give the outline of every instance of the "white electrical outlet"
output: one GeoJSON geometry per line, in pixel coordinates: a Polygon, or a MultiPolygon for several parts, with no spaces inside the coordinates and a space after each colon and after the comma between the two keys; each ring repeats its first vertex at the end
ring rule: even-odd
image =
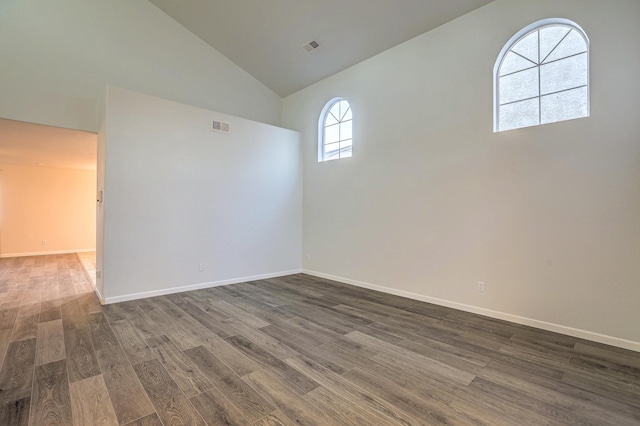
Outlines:
{"type": "Polygon", "coordinates": [[[202,263],[200,263],[199,266],[199,271],[201,272],[205,270],[204,264],[202,263]]]}
{"type": "Polygon", "coordinates": [[[311,261],[311,255],[307,253],[306,257],[307,261],[311,261]]]}
{"type": "Polygon", "coordinates": [[[47,245],[47,240],[42,240],[42,245],[47,245]]]}
{"type": "Polygon", "coordinates": [[[480,281],[478,281],[477,284],[477,290],[481,292],[484,292],[485,290],[485,283],[480,281]]]}

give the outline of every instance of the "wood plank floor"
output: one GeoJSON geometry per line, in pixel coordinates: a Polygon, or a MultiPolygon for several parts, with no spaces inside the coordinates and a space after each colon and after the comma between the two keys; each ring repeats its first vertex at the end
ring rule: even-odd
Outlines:
{"type": "Polygon", "coordinates": [[[76,254],[0,259],[0,425],[342,425],[640,425],[640,353],[630,351],[308,276],[295,275],[105,306],[98,305],[87,276],[76,254]]]}

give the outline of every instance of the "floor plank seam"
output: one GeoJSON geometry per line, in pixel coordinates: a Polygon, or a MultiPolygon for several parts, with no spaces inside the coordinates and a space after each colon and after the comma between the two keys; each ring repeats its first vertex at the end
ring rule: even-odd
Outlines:
{"type": "Polygon", "coordinates": [[[97,423],[163,425],[180,419],[189,423],[272,425],[304,423],[326,425],[359,424],[582,424],[623,426],[640,424],[640,354],[606,345],[301,274],[101,306],[92,291],[87,270],[80,255],[58,255],[0,260],[0,425],[19,418],[33,423],[46,414],[77,424],[97,423]]]}

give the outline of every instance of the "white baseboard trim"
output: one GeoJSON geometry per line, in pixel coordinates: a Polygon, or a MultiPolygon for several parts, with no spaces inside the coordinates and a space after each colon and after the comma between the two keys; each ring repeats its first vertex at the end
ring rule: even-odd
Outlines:
{"type": "Polygon", "coordinates": [[[93,287],[94,292],[98,298],[99,301],[101,305],[105,305],[105,300],[102,296],[97,286],[98,285],[94,286],[93,287]]]}
{"type": "Polygon", "coordinates": [[[109,304],[122,302],[171,294],[196,290],[221,286],[258,280],[279,277],[300,273],[303,271],[299,269],[296,270],[284,271],[272,273],[229,279],[183,286],[168,288],[137,293],[103,298],[98,296],[103,304],[109,304]]]}
{"type": "MultiPolygon", "coordinates": [[[[98,288],[96,283],[91,279],[89,272],[84,264],[78,256],[78,260],[82,266],[85,273],[88,281],[91,286],[101,305],[104,305],[104,299],[101,294],[98,288]]],[[[76,254],[78,253],[80,252],[76,252],[76,254]]]]}
{"type": "Polygon", "coordinates": [[[561,325],[483,308],[428,296],[406,291],[327,274],[311,270],[303,269],[302,273],[373,290],[408,298],[468,312],[503,320],[518,324],[525,325],[549,331],[584,339],[609,345],[640,352],[640,342],[637,342],[561,325]]]}
{"type": "Polygon", "coordinates": [[[0,254],[0,258],[22,257],[33,256],[48,255],[67,254],[78,253],[93,252],[97,250],[94,248],[92,249],[77,249],[69,250],[47,251],[32,252],[20,253],[14,253],[0,254]]]}

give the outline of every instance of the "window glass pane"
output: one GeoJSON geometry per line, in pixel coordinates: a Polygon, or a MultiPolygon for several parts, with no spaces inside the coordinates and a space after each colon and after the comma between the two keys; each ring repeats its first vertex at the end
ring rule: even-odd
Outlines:
{"type": "Polygon", "coordinates": [[[588,87],[582,87],[576,89],[570,90],[541,97],[541,123],[548,123],[588,116],[588,87]]]}
{"type": "Polygon", "coordinates": [[[352,121],[345,121],[347,122],[340,123],[340,140],[351,139],[352,137],[352,121]]]}
{"type": "Polygon", "coordinates": [[[325,160],[329,160],[339,158],[339,143],[332,143],[334,144],[329,144],[324,146],[324,158],[325,160]]]}
{"type": "Polygon", "coordinates": [[[324,143],[327,144],[340,141],[339,140],[339,124],[334,125],[325,127],[324,131],[325,133],[325,138],[324,143]]]}
{"type": "Polygon", "coordinates": [[[347,101],[343,100],[344,101],[340,101],[340,114],[339,118],[341,122],[342,121],[345,119],[343,118],[349,108],[349,104],[347,101]]]}
{"type": "Polygon", "coordinates": [[[502,58],[495,79],[496,103],[494,113],[496,117],[496,131],[500,131],[589,116],[589,90],[588,83],[589,64],[588,43],[584,34],[577,26],[571,25],[570,21],[549,19],[540,21],[517,33],[526,35],[510,46],[502,58]],[[524,32],[535,25],[539,26],[530,33],[524,32]]]}
{"type": "Polygon", "coordinates": [[[507,103],[521,100],[533,97],[538,95],[538,71],[537,67],[532,69],[519,72],[502,77],[499,78],[499,102],[501,105],[507,103]]]}
{"type": "Polygon", "coordinates": [[[350,107],[349,107],[346,113],[344,114],[343,121],[350,120],[352,119],[352,111],[350,107]]]}
{"type": "Polygon", "coordinates": [[[549,54],[560,42],[563,38],[571,29],[566,27],[560,26],[551,26],[540,29],[540,55],[541,59],[546,58],[549,54]]]}
{"type": "Polygon", "coordinates": [[[541,93],[542,95],[567,89],[573,88],[587,84],[587,54],[582,54],[553,62],[540,66],[541,93]]]}
{"type": "Polygon", "coordinates": [[[340,112],[340,103],[338,102],[336,102],[331,108],[329,112],[330,115],[333,115],[337,122],[338,120],[339,122],[340,112]]]}
{"type": "Polygon", "coordinates": [[[334,125],[332,124],[337,124],[338,122],[337,118],[332,115],[331,113],[327,113],[325,120],[325,126],[334,125]]]}
{"type": "Polygon", "coordinates": [[[539,124],[539,100],[537,98],[501,106],[499,108],[499,131],[525,127],[539,124]]]}
{"type": "Polygon", "coordinates": [[[533,67],[538,65],[510,51],[506,55],[500,67],[499,75],[501,76],[533,67]]]}
{"type": "Polygon", "coordinates": [[[534,31],[534,32],[525,37],[513,46],[510,50],[512,50],[537,64],[539,63],[538,54],[538,31],[534,31]]]}
{"type": "Polygon", "coordinates": [[[322,117],[321,132],[320,150],[319,161],[324,161],[337,159],[345,157],[351,157],[352,153],[352,111],[349,102],[343,99],[336,98],[325,105],[326,116],[322,117]]]}
{"type": "Polygon", "coordinates": [[[554,51],[544,60],[545,63],[556,60],[587,51],[587,47],[586,42],[580,34],[576,30],[572,30],[554,51]]]}

